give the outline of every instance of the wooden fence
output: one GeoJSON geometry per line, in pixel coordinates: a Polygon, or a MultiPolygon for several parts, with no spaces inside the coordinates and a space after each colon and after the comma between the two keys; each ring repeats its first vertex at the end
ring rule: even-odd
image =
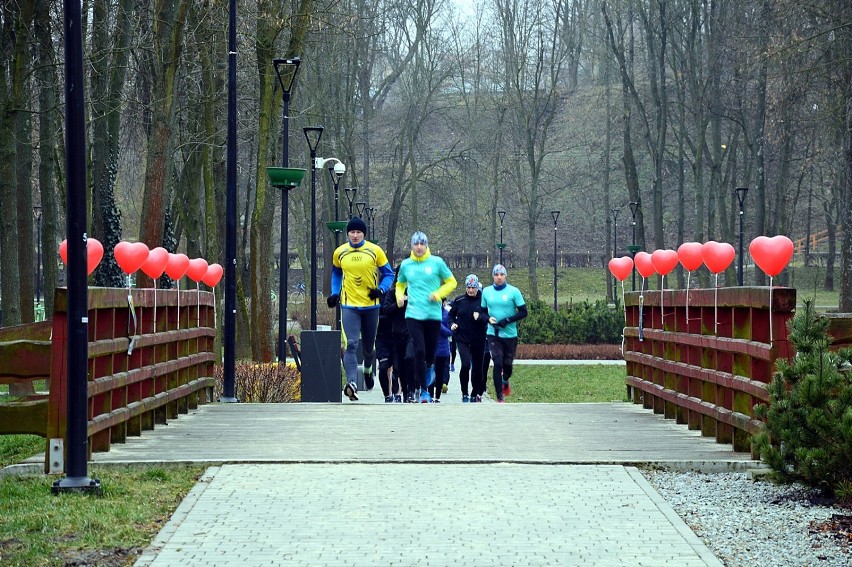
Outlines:
{"type": "Polygon", "coordinates": [[[624,355],[627,365],[628,393],[634,402],[709,436],[723,443],[732,443],[735,451],[751,452],[750,436],[762,429],[762,423],[754,417],[753,408],[755,404],[769,401],[767,388],[777,358],[789,358],[793,350],[788,341],[786,323],[792,316],[796,302],[796,290],[788,288],[773,288],[771,310],[769,287],[737,287],[728,288],[691,290],[670,290],[645,292],[643,298],[637,291],[626,295],[626,321],[624,355]]]}
{"type": "MultiPolygon", "coordinates": [[[[154,289],[132,289],[134,310],[129,307],[128,290],[113,288],[88,288],[88,434],[90,451],[108,451],[111,443],[123,442],[128,435],[137,435],[212,399],[214,384],[214,344],[216,332],[213,293],[190,290],[158,290],[155,309],[154,289]]],[[[67,289],[56,290],[55,310],[52,322],[10,328],[0,339],[7,342],[0,349],[0,379],[7,383],[49,378],[49,395],[38,395],[4,405],[0,419],[4,425],[0,433],[31,433],[45,436],[47,440],[65,437],[67,421],[67,289]],[[33,337],[26,339],[8,340],[15,335],[33,337]]]]}

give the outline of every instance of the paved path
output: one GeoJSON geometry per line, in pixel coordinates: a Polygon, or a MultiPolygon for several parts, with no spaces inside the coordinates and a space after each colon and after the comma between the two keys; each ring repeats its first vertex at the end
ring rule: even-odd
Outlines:
{"type": "Polygon", "coordinates": [[[385,404],[378,386],[354,404],[210,404],[93,457],[96,463],[149,462],[206,462],[212,465],[136,564],[144,566],[389,565],[722,565],[632,465],[650,463],[682,468],[740,470],[756,466],[749,458],[635,404],[463,404],[455,376],[442,404],[385,404]]]}

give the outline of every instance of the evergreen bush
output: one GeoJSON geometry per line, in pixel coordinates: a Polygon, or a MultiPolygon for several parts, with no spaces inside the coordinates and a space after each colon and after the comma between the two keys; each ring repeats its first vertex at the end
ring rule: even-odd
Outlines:
{"type": "Polygon", "coordinates": [[[606,301],[598,300],[593,303],[586,301],[560,307],[559,311],[554,311],[552,306],[542,301],[535,301],[527,303],[528,317],[521,321],[522,329],[519,333],[519,342],[526,344],[617,344],[621,342],[621,336],[624,325],[624,314],[617,304],[614,309],[608,305],[606,301]]]}
{"type": "Polygon", "coordinates": [[[789,323],[789,339],[798,351],[792,361],[779,360],[769,388],[770,403],[755,405],[755,414],[765,422],[765,430],[753,438],[753,447],[763,460],[784,480],[798,481],[831,494],[841,492],[852,483],[852,381],[851,350],[845,348],[836,353],[829,350],[832,339],[827,333],[828,319],[816,315],[813,300],[806,300],[804,306],[789,323]]]}

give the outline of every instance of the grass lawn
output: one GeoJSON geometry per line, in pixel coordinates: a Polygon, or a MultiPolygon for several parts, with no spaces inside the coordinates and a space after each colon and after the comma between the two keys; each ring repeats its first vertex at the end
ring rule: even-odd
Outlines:
{"type": "Polygon", "coordinates": [[[139,466],[89,468],[89,477],[101,479],[103,496],[72,494],[52,495],[50,489],[55,477],[41,476],[0,476],[0,564],[13,566],[116,565],[131,565],[144,548],[150,543],[203,472],[205,466],[139,466]]]}
{"type": "MultiPolygon", "coordinates": [[[[505,401],[515,403],[529,402],[536,403],[566,403],[627,401],[625,381],[625,367],[616,365],[539,366],[535,365],[514,365],[511,381],[512,393],[505,401]]],[[[489,371],[488,390],[490,396],[494,399],[493,380],[489,371]]]]}

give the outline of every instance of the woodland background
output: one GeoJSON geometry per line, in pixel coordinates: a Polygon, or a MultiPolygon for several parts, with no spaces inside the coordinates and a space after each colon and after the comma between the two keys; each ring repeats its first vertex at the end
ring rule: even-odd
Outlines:
{"type": "MultiPolygon", "coordinates": [[[[434,250],[458,265],[484,268],[494,262],[500,229],[497,211],[503,210],[507,261],[529,270],[531,300],[540,296],[535,266],[553,263],[553,210],[561,210],[557,230],[559,263],[603,266],[612,253],[615,224],[619,256],[633,237],[628,201],[641,203],[635,226],[637,244],[649,250],[714,239],[736,244],[739,230],[735,187],[747,185],[745,236],[784,234],[803,241],[803,262],[823,262],[828,290],[839,284],[839,310],[852,313],[852,214],[852,4],[846,0],[288,0],[238,0],[238,191],[239,209],[238,356],[272,360],[275,317],[270,290],[277,290],[281,194],[268,186],[265,167],[281,164],[282,95],[271,59],[298,56],[302,59],[290,106],[290,166],[310,167],[302,126],[325,126],[318,155],[342,159],[348,170],[340,189],[340,218],[349,213],[342,189],[358,187],[357,199],[376,209],[371,233],[397,262],[407,254],[410,232],[424,229],[434,250]],[[822,235],[818,251],[807,235],[822,235]]],[[[92,285],[121,286],[125,282],[110,253],[119,239],[135,240],[224,264],[225,169],[228,2],[221,0],[86,0],[82,3],[86,78],[90,231],[106,248],[105,260],[92,277],[92,285]]],[[[63,15],[59,1],[16,0],[0,2],[0,266],[0,304],[5,325],[33,320],[37,249],[44,255],[41,291],[50,317],[54,287],[64,281],[56,246],[64,238],[63,15]],[[41,242],[36,244],[34,207],[40,207],[41,242]]],[[[290,195],[288,264],[295,269],[308,265],[310,196],[308,179],[290,195]]],[[[331,177],[319,171],[320,222],[335,218],[331,177]]],[[[321,254],[329,255],[335,241],[321,223],[321,254]]]]}

